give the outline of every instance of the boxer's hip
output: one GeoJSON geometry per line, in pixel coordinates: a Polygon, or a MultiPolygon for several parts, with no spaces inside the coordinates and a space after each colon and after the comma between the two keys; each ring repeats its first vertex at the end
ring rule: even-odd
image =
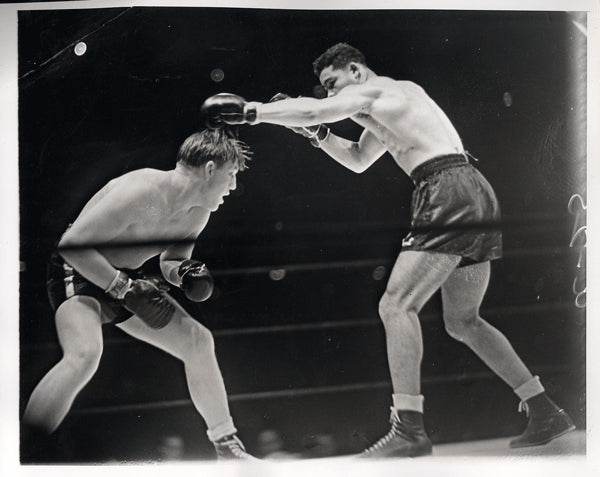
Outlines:
{"type": "Polygon", "coordinates": [[[415,184],[411,205],[411,231],[403,241],[403,249],[412,250],[426,250],[458,255],[463,257],[465,263],[478,262],[499,258],[502,254],[502,237],[499,229],[500,209],[496,196],[490,184],[478,170],[469,163],[465,155],[453,154],[433,158],[417,166],[410,174],[415,184]]]}

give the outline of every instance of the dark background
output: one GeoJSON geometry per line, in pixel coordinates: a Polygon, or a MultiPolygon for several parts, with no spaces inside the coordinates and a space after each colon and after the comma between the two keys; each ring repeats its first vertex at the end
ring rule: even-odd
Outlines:
{"type": "MultiPolygon", "coordinates": [[[[198,108],[209,94],[232,91],[251,100],[266,101],[277,91],[310,96],[317,82],[310,63],[334,42],[346,41],[363,51],[375,73],[418,82],[447,113],[499,197],[503,211],[505,258],[492,264],[493,275],[481,314],[506,334],[526,363],[581,429],[585,427],[585,312],[573,305],[572,281],[576,274],[577,250],[569,248],[574,218],[566,208],[572,193],[585,194],[585,38],[570,20],[586,21],[581,15],[562,12],[394,11],[299,11],[202,8],[114,8],[19,12],[19,145],[21,245],[20,366],[22,408],[36,383],[61,357],[45,292],[45,263],[53,245],[93,193],[113,177],[141,167],[172,168],[179,143],[201,127],[198,108]],[[79,39],[87,42],[87,54],[77,57],[72,48],[79,39]],[[223,82],[212,81],[210,72],[217,67],[224,71],[223,82]]],[[[411,183],[387,154],[360,176],[350,172],[285,128],[268,125],[240,128],[240,135],[255,152],[250,169],[238,176],[238,189],[213,216],[193,252],[213,269],[218,289],[208,303],[184,305],[215,333],[219,361],[231,399],[232,415],[250,452],[259,452],[256,434],[263,428],[278,429],[288,450],[308,456],[319,434],[333,435],[337,453],[357,452],[387,431],[391,389],[382,328],[376,307],[406,229],[411,183]]],[[[157,442],[162,435],[175,432],[185,438],[188,458],[213,458],[203,422],[190,404],[181,363],[111,327],[105,327],[105,352],[98,373],[80,395],[57,435],[56,460],[70,462],[155,459],[157,442]]],[[[467,349],[444,334],[437,295],[421,313],[425,346],[423,377],[427,427],[434,443],[507,436],[522,432],[526,418],[516,413],[518,398],[467,349]]],[[[357,139],[361,128],[346,120],[332,125],[335,133],[357,139]]]]}

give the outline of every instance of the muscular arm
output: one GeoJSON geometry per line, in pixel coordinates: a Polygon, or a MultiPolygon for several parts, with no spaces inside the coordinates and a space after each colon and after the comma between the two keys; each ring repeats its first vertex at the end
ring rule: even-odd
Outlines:
{"type": "Polygon", "coordinates": [[[329,123],[338,121],[348,118],[357,113],[368,111],[372,103],[378,96],[377,90],[357,86],[348,88],[344,92],[332,97],[322,99],[308,98],[293,98],[282,101],[257,105],[257,121],[293,127],[309,126],[321,123],[329,123]]]}
{"type": "Polygon", "coordinates": [[[320,148],[340,164],[356,173],[362,173],[367,169],[380,157],[387,151],[385,147],[369,130],[364,130],[358,142],[351,141],[329,133],[329,137],[325,140],[320,143],[320,148]]]}
{"type": "Polygon", "coordinates": [[[165,279],[173,285],[177,286],[181,286],[181,279],[178,273],[180,265],[182,261],[190,259],[195,245],[195,241],[208,222],[211,214],[205,213],[194,219],[198,221],[197,226],[195,231],[187,235],[182,243],[177,243],[170,246],[161,253],[159,261],[161,271],[165,279]]]}
{"type": "MultiPolygon", "coordinates": [[[[109,263],[107,259],[96,250],[92,248],[93,249],[74,250],[58,250],[62,257],[83,276],[88,280],[104,290],[106,290],[115,278],[117,274],[117,270],[109,263]]],[[[61,240],[59,247],[64,246],[75,245],[70,239],[71,233],[65,240],[61,240]]]]}
{"type": "MultiPolygon", "coordinates": [[[[335,96],[319,100],[312,98],[299,98],[259,105],[258,112],[258,122],[265,122],[293,127],[298,126],[308,126],[328,122],[333,122],[344,119],[361,112],[368,112],[372,105],[373,101],[379,97],[380,91],[376,88],[361,86],[350,86],[335,96]]],[[[321,148],[331,157],[342,165],[357,173],[361,173],[369,167],[387,151],[385,147],[369,130],[364,130],[358,142],[352,141],[330,134],[326,140],[320,143],[321,148]]]]}
{"type": "Polygon", "coordinates": [[[182,261],[190,258],[195,244],[191,244],[179,244],[171,246],[160,255],[160,268],[163,275],[166,280],[173,285],[177,286],[181,286],[181,280],[178,274],[179,267],[182,261]]]}

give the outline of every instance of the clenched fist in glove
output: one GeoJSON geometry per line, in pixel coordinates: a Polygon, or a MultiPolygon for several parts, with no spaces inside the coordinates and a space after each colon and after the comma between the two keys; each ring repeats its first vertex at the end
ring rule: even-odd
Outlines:
{"type": "Polygon", "coordinates": [[[229,93],[220,93],[208,98],[203,104],[201,108],[201,113],[204,124],[210,129],[217,129],[225,124],[229,125],[252,124],[256,123],[257,119],[257,114],[256,107],[258,103],[246,102],[245,99],[237,95],[229,93]]]}
{"type": "Polygon", "coordinates": [[[182,282],[180,287],[184,292],[187,298],[195,302],[199,302],[207,300],[212,294],[214,287],[213,280],[205,264],[195,260],[185,260],[179,265],[178,274],[182,282]]]}
{"type": "Polygon", "coordinates": [[[175,311],[175,307],[166,297],[163,292],[159,290],[155,284],[148,280],[140,279],[132,280],[124,272],[119,272],[115,279],[107,289],[106,293],[113,298],[120,300],[125,308],[136,315],[150,327],[157,329],[165,327],[172,319],[175,311]]]}

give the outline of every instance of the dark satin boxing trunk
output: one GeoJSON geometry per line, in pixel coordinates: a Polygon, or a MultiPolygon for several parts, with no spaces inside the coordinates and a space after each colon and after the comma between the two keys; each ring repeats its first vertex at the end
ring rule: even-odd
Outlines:
{"type": "MultiPolygon", "coordinates": [[[[132,313],[124,308],[119,300],[114,299],[105,294],[103,290],[87,280],[65,262],[63,258],[55,251],[51,256],[47,268],[47,291],[49,300],[54,312],[65,301],[69,298],[75,295],[83,295],[93,297],[100,303],[103,313],[103,323],[119,323],[126,320],[132,316],[132,313]]],[[[127,271],[128,275],[132,276],[130,271],[127,271]]]]}
{"type": "Polygon", "coordinates": [[[463,154],[453,154],[436,157],[423,163],[415,168],[410,175],[416,186],[412,196],[411,211],[411,230],[402,242],[402,250],[428,251],[462,256],[460,266],[496,259],[502,257],[502,234],[500,228],[500,208],[492,187],[478,170],[470,164],[463,154]]]}

